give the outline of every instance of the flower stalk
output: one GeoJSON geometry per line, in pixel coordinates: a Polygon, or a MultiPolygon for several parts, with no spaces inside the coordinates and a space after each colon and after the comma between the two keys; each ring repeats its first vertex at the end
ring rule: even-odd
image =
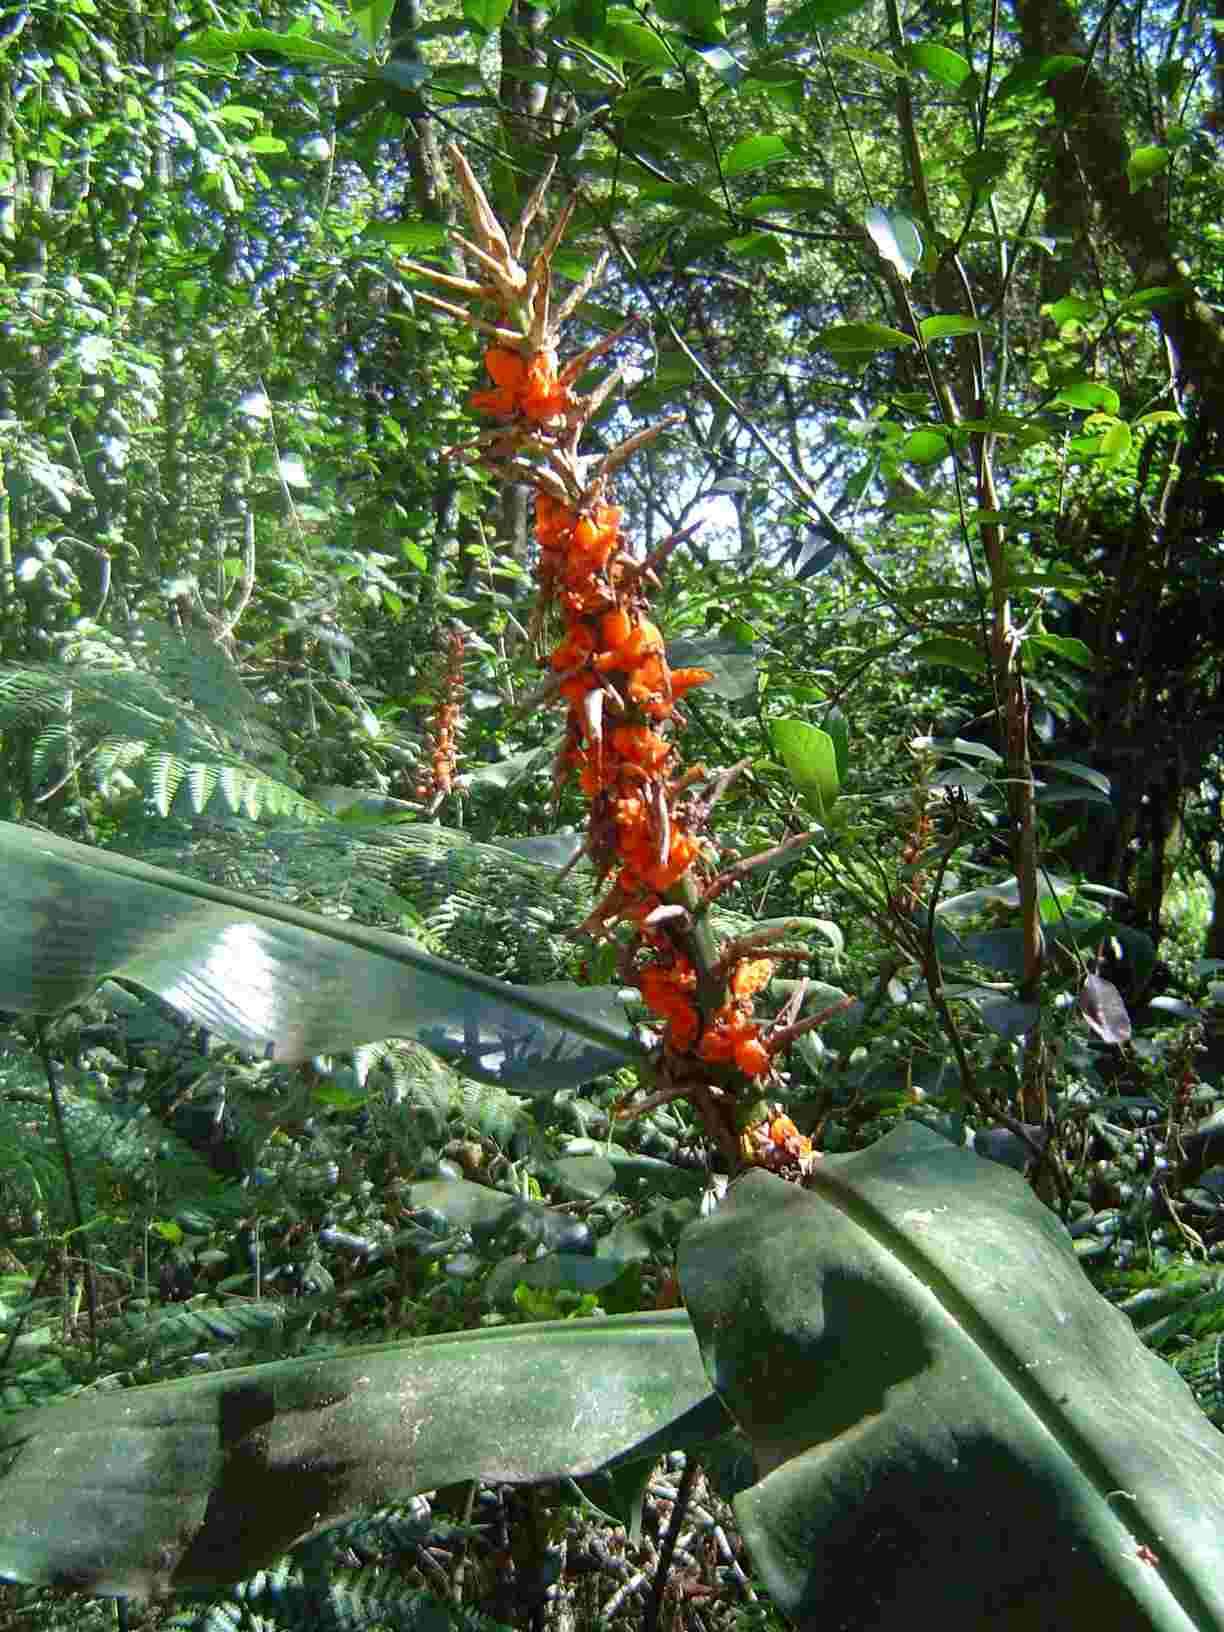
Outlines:
{"type": "Polygon", "coordinates": [[[552,301],[551,260],[572,215],[572,201],[563,208],[528,265],[523,258],[528,231],[541,209],[552,171],[543,178],[511,232],[503,228],[460,150],[449,150],[471,223],[472,239],[456,237],[479,277],[465,280],[408,262],[416,274],[492,310],[491,320],[437,296],[424,297],[447,315],[467,322],[491,339],[483,357],[490,384],[473,395],[471,405],[497,423],[459,452],[478,459],[500,478],[533,486],[541,610],[558,614],[563,634],[548,656],[545,692],[566,707],[566,731],[557,762],[558,787],[575,781],[590,805],[585,850],[606,892],[580,929],[593,936],[609,936],[620,926],[631,933],[622,966],[662,1026],[651,1092],[619,1110],[629,1116],[676,1098],[689,1098],[731,1168],[757,1163],[798,1178],[816,1160],[810,1142],[763,1095],[784,1042],[810,1028],[805,1021],[769,1032],[755,1016],[755,1001],[768,985],[778,960],[804,956],[806,950],[757,937],[720,947],[709,921],[708,903],[754,866],[800,849],[807,834],[719,874],[707,827],[710,807],[735,774],[682,766],[677,742],[686,694],[714,678],[706,669],[670,667],[662,632],[650,614],[650,593],[680,533],[643,561],[632,548],[610,488],[612,474],[671,422],[649,427],[598,458],[578,451],[583,430],[621,378],[616,369],[585,397],[575,390],[584,371],[633,328],[631,323],[562,363],[559,328],[597,281],[602,261],[559,306],[552,301]]]}

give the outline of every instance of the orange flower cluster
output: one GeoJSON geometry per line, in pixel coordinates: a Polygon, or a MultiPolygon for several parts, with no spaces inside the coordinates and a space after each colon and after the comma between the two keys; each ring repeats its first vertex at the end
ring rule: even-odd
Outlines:
{"type": "Polygon", "coordinates": [[[818,1160],[811,1139],[800,1133],[792,1119],[784,1113],[781,1105],[775,1104],[769,1107],[762,1120],[747,1130],[744,1136],[745,1153],[753,1163],[780,1174],[800,1176],[810,1171],[818,1160]]]}
{"type": "Polygon", "coordinates": [[[752,1018],[753,998],[768,982],[772,973],[772,960],[763,958],[741,960],[734,969],[730,980],[731,998],[714,1012],[702,1037],[699,1051],[702,1058],[712,1063],[733,1063],[749,1077],[761,1076],[769,1070],[771,1057],[752,1018]]]}
{"type": "Polygon", "coordinates": [[[533,422],[546,423],[563,414],[573,405],[570,392],[558,383],[556,355],[549,350],[536,351],[527,357],[503,347],[491,347],[484,355],[485,366],[494,383],[494,389],[475,393],[471,399],[472,406],[495,417],[508,419],[520,414],[533,422]]]}
{"type": "Polygon", "coordinates": [[[429,738],[430,755],[428,765],[415,789],[417,798],[424,802],[439,800],[452,791],[458,760],[458,734],[460,729],[464,686],[463,669],[465,642],[462,630],[453,627],[448,633],[442,660],[439,694],[429,738]]]}

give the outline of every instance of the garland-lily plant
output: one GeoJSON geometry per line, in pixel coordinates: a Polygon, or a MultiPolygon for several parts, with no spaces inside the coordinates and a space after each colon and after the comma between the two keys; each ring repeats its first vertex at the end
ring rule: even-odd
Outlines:
{"type": "MultiPolygon", "coordinates": [[[[611,501],[611,479],[624,461],[671,422],[648,428],[598,458],[578,452],[584,429],[622,378],[618,367],[583,397],[573,388],[591,365],[627,334],[630,324],[562,362],[559,331],[601,276],[603,260],[554,308],[550,263],[572,215],[573,201],[564,206],[529,265],[523,260],[526,237],[541,208],[552,171],[536,187],[511,233],[504,230],[461,151],[449,148],[474,235],[453,235],[480,281],[409,263],[410,270],[493,313],[490,317],[430,294],[426,300],[489,337],[484,361],[492,386],[473,395],[471,405],[497,422],[467,449],[503,480],[526,483],[534,490],[541,613],[557,612],[564,632],[549,656],[544,695],[565,703],[568,723],[556,770],[560,784],[575,778],[591,810],[584,848],[607,891],[582,928],[597,937],[627,925],[631,934],[622,967],[662,1026],[654,1091],[621,1112],[639,1113],[671,1099],[688,1098],[733,1169],[753,1163],[799,1178],[816,1160],[810,1141],[766,1094],[780,1051],[827,1015],[797,1020],[805,983],[772,1023],[762,1023],[753,1010],[779,959],[808,957],[808,948],[781,944],[785,929],[769,928],[720,945],[709,923],[709,905],[727,887],[778,850],[718,873],[707,829],[711,807],[742,766],[714,775],[698,765],[683,770],[677,741],[685,693],[714,678],[706,669],[671,667],[649,604],[667,555],[684,534],[669,539],[647,559],[635,553],[622,528],[623,511],[611,501]]],[[[785,853],[807,841],[802,835],[779,848],[785,853]]]]}

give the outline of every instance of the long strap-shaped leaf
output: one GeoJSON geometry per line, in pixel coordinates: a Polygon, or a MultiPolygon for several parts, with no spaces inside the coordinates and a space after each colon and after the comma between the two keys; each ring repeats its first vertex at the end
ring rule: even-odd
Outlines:
{"type": "Polygon", "coordinates": [[[469,1074],[524,1092],[544,1092],[584,1082],[643,1051],[611,989],[510,985],[424,952],[402,937],[260,900],[37,830],[0,822],[0,1009],[52,1014],[88,995],[105,975],[120,975],[149,989],[221,1038],[283,1061],[297,1061],[390,1036],[410,1036],[460,1063],[469,1074]]]}
{"type": "Polygon", "coordinates": [[[657,1457],[670,1447],[714,1437],[727,1427],[726,1415],[710,1393],[690,1324],[682,1311],[498,1328],[349,1350],[335,1357],[282,1362],[85,1398],[0,1421],[0,1578],[70,1586],[96,1594],[146,1594],[177,1586],[239,1580],[307,1535],[353,1512],[465,1480],[528,1482],[588,1474],[617,1460],[657,1457]]]}
{"type": "Polygon", "coordinates": [[[693,1226],[680,1241],[680,1279],[712,1383],[753,1444],[763,1477],[735,1500],[743,1537],[772,1596],[803,1632],[906,1632],[927,1619],[942,1632],[1048,1632],[1100,1626],[1112,1632],[1197,1632],[1224,1626],[1224,1442],[1171,1368],[1140,1344],[1129,1324],[1087,1283],[1063,1228],[1016,1175],[909,1123],[862,1152],[821,1162],[804,1190],[756,1170],[738,1179],[715,1215],[693,1226]]]}

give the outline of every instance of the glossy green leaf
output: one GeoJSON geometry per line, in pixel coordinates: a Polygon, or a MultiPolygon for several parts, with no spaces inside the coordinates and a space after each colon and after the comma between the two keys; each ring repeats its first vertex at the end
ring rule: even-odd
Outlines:
{"type": "Polygon", "coordinates": [[[914,661],[952,667],[974,675],[980,675],[986,673],[986,663],[980,648],[972,642],[951,636],[939,636],[921,642],[911,650],[910,656],[914,661]]]}
{"type": "Polygon", "coordinates": [[[1040,89],[1051,79],[1077,68],[1082,70],[1084,66],[1083,58],[1067,55],[1021,58],[1000,82],[994,98],[996,104],[1001,104],[1012,97],[1027,94],[1040,89]]]}
{"type": "Polygon", "coordinates": [[[510,10],[511,0],[463,0],[462,8],[465,20],[473,27],[485,33],[491,32],[500,27],[510,10]]]}
{"type": "Polygon", "coordinates": [[[777,27],[779,35],[805,34],[826,29],[866,8],[870,0],[808,0],[780,20],[777,27]]]}
{"type": "Polygon", "coordinates": [[[1087,766],[1078,761],[1060,760],[1036,762],[1036,768],[1043,777],[1046,772],[1052,770],[1085,782],[1107,797],[1111,795],[1111,783],[1109,777],[1093,767],[1087,766]]]}
{"type": "Polygon", "coordinates": [[[1157,146],[1141,146],[1131,151],[1127,164],[1127,174],[1129,187],[1132,194],[1141,190],[1168,167],[1171,160],[1171,153],[1168,148],[1157,146]]]}
{"type": "Polygon", "coordinates": [[[872,50],[838,44],[831,49],[830,55],[862,67],[871,69],[891,77],[905,77],[906,70],[884,53],[872,50]]]}
{"type": "Polygon", "coordinates": [[[1081,410],[1098,411],[1116,415],[1120,406],[1119,396],[1114,389],[1098,381],[1081,380],[1066,383],[1059,388],[1053,400],[1054,405],[1081,410]]]}
{"type": "Polygon", "coordinates": [[[654,0],[654,9],[660,17],[700,40],[714,41],[726,38],[726,28],[722,18],[719,0],[654,0]]]}
{"type": "Polygon", "coordinates": [[[908,283],[923,258],[923,241],[917,226],[908,215],[898,211],[887,211],[874,206],[865,213],[865,226],[881,257],[895,268],[902,281],[908,283]]]}
{"type": "Polygon", "coordinates": [[[948,437],[941,431],[930,429],[920,429],[911,433],[900,446],[899,455],[902,459],[921,465],[930,465],[942,461],[949,453],[948,437]]]}
{"type": "Polygon", "coordinates": [[[723,155],[721,162],[722,175],[729,180],[792,157],[791,153],[782,137],[770,133],[753,135],[742,139],[723,155]]]}
{"type": "Polygon", "coordinates": [[[919,327],[924,341],[928,343],[938,340],[976,334],[989,334],[989,326],[979,320],[957,314],[937,314],[921,320],[919,327]]]}
{"type": "Polygon", "coordinates": [[[725,252],[741,260],[767,262],[784,266],[788,264],[787,251],[779,239],[769,232],[755,232],[750,234],[728,239],[725,244],[725,252]]]}
{"type": "Polygon", "coordinates": [[[1224,1443],[1170,1367],[1140,1344],[1126,1320],[1089,1287],[1063,1227],[1019,1176],[909,1122],[863,1152],[821,1160],[802,1189],[757,1170],[735,1181],[717,1212],[686,1231],[679,1250],[679,1276],[711,1381],[753,1446],[760,1477],[734,1504],[742,1535],[772,1598],[803,1632],[837,1628],[912,1632],[916,1604],[939,1632],[1049,1632],[1053,1628],[1108,1626],[1111,1632],[1191,1632],[1224,1622],[1224,1443]]]}
{"type": "Polygon", "coordinates": [[[234,56],[256,53],[272,53],[290,62],[330,67],[363,68],[361,59],[326,42],[301,34],[292,34],[264,28],[229,30],[210,28],[190,36],[178,49],[177,55],[207,62],[223,61],[234,56]]]}
{"type": "Polygon", "coordinates": [[[921,41],[907,47],[906,56],[911,65],[937,81],[954,89],[960,87],[972,71],[970,63],[960,54],[934,41],[921,41]]]}
{"type": "Polygon", "coordinates": [[[1086,299],[1078,296],[1069,295],[1042,307],[1042,312],[1060,327],[1069,322],[1081,322],[1094,320],[1104,316],[1103,308],[1100,302],[1086,299]]]}
{"type": "Polygon", "coordinates": [[[103,976],[116,974],[142,985],[221,1038],[280,1060],[297,1061],[390,1036],[412,1037],[460,1065],[467,1074],[529,1093],[576,1085],[642,1052],[612,990],[565,985],[513,986],[431,956],[406,938],[250,897],[34,830],[0,822],[0,892],[7,910],[0,946],[0,1008],[51,1015],[89,995],[103,976]]]}
{"type": "Polygon", "coordinates": [[[1113,464],[1121,464],[1129,454],[1132,446],[1132,434],[1130,425],[1121,420],[1106,428],[1102,438],[1101,452],[1102,458],[1113,464]]]}
{"type": "Polygon", "coordinates": [[[1155,309],[1167,304],[1185,299],[1186,291],[1184,286],[1151,286],[1136,291],[1125,299],[1122,303],[1123,310],[1148,310],[1155,309]]]}
{"type": "Polygon", "coordinates": [[[882,350],[915,345],[913,337],[885,325],[872,323],[852,323],[829,326],[815,337],[818,344],[835,353],[847,352],[873,354],[882,350]]]}
{"type": "Polygon", "coordinates": [[[317,1529],[350,1513],[465,1480],[518,1483],[578,1476],[724,1431],[726,1416],[711,1396],[688,1319],[682,1311],[504,1327],[348,1350],[337,1356],[282,1362],[82,1398],[0,1421],[0,1575],[11,1580],[62,1585],[95,1595],[151,1593],[241,1579],[317,1529]]]}
{"type": "Polygon", "coordinates": [[[821,821],[827,821],[840,792],[836,745],[829,733],[804,721],[792,718],[775,720],[770,723],[770,733],[774,750],[785,765],[796,788],[813,814],[821,821]]]}
{"type": "Polygon", "coordinates": [[[957,754],[986,760],[993,764],[1003,764],[1002,757],[996,750],[988,745],[968,739],[956,738],[945,739],[928,736],[922,736],[912,739],[911,745],[916,751],[957,754]]]}
{"type": "Polygon", "coordinates": [[[1096,668],[1096,660],[1091,649],[1085,642],[1078,638],[1042,633],[1029,637],[1029,644],[1038,648],[1047,650],[1081,668],[1091,671],[1096,668]]]}
{"type": "Polygon", "coordinates": [[[352,9],[352,17],[354,26],[367,46],[373,48],[379,43],[391,18],[395,5],[395,0],[368,0],[363,4],[353,4],[352,9]]]}
{"type": "Polygon", "coordinates": [[[610,18],[599,42],[601,50],[606,50],[618,58],[653,68],[670,69],[675,66],[675,57],[663,40],[649,29],[637,23],[610,18]]]}
{"type": "Polygon", "coordinates": [[[414,255],[439,250],[446,245],[446,231],[440,224],[422,221],[372,222],[366,230],[366,236],[388,244],[395,248],[405,250],[414,255]]]}

